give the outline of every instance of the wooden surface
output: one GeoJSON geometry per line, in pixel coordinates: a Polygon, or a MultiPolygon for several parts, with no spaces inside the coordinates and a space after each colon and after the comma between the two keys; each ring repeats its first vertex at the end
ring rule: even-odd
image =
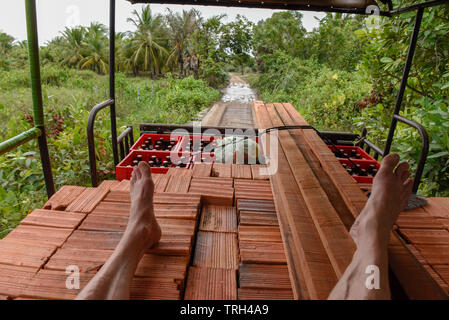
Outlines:
{"type": "MultiPolygon", "coordinates": [[[[312,130],[290,130],[279,133],[278,168],[275,174],[268,177],[260,174],[259,166],[217,164],[200,166],[193,170],[171,168],[167,174],[153,174],[155,184],[154,209],[163,233],[160,243],[146,251],[136,271],[131,288],[132,299],[326,299],[351,258],[355,248],[347,231],[366,202],[367,185],[358,185],[342,168],[333,154],[312,130]]],[[[98,188],[64,186],[45,204],[44,209],[36,209],[25,218],[18,227],[0,241],[0,299],[73,299],[79,291],[65,288],[67,265],[79,266],[82,288],[107,260],[120,240],[127,223],[130,209],[130,181],[104,181],[98,188]]],[[[408,297],[414,299],[447,299],[449,294],[449,198],[430,198],[426,207],[402,212],[392,234],[389,251],[391,269],[408,297]]],[[[261,129],[286,124],[307,124],[290,104],[267,104],[255,102],[254,113],[261,129]]],[[[272,133],[261,136],[261,142],[270,140],[272,133]]],[[[264,148],[268,156],[274,155],[276,150],[264,148]]]]}
{"type": "MultiPolygon", "coordinates": [[[[277,173],[270,178],[275,197],[276,209],[287,257],[295,298],[325,298],[350,261],[355,248],[347,231],[366,203],[366,191],[371,190],[365,185],[359,185],[348,175],[335,157],[313,129],[301,129],[278,132],[279,152],[277,173]],[[324,259],[320,259],[321,267],[312,264],[312,258],[319,252],[324,259]],[[313,276],[318,269],[325,274],[313,276]],[[307,229],[308,235],[304,236],[307,229]]],[[[401,213],[390,241],[389,252],[391,268],[408,296],[413,299],[447,299],[448,295],[445,269],[448,264],[448,223],[449,203],[446,198],[433,198],[426,207],[401,213]]],[[[287,125],[306,125],[307,123],[291,104],[266,104],[262,102],[254,102],[254,108],[259,128],[287,125]]],[[[270,134],[266,134],[261,140],[266,141],[270,139],[270,134]]]]}

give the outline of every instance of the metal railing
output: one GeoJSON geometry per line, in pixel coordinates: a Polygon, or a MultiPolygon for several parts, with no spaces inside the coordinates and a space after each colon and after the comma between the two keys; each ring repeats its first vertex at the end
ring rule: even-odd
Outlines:
{"type": "MultiPolygon", "coordinates": [[[[94,132],[94,126],[97,113],[107,107],[114,105],[114,100],[109,99],[93,107],[89,115],[87,126],[87,135],[88,143],[89,159],[91,178],[93,187],[98,187],[98,179],[96,163],[95,143],[94,132]]],[[[113,125],[111,122],[111,128],[113,125]]],[[[115,128],[112,129],[115,130],[115,128]]],[[[117,165],[117,163],[114,164],[117,165]]]]}
{"type": "Polygon", "coordinates": [[[120,157],[120,161],[121,161],[129,154],[131,146],[135,145],[134,144],[133,126],[128,126],[122,134],[118,137],[117,141],[118,147],[119,145],[120,157]]]}

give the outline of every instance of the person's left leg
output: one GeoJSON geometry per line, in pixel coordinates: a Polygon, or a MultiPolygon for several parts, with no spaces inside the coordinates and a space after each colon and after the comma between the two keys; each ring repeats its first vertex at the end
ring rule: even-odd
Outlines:
{"type": "Polygon", "coordinates": [[[146,249],[157,243],[160,239],[161,235],[161,231],[157,221],[154,215],[153,202],[154,184],[151,177],[151,169],[147,163],[141,162],[138,167],[134,168],[131,180],[131,209],[128,224],[122,238],[111,256],[99,271],[79,294],[76,298],[80,300],[85,299],[99,300],[106,299],[129,299],[129,288],[138,264],[146,249]]]}

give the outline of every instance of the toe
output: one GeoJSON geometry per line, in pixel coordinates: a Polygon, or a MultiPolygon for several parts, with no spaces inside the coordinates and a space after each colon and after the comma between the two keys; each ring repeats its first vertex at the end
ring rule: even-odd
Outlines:
{"type": "Polygon", "coordinates": [[[142,174],[140,170],[139,166],[135,166],[133,169],[133,173],[135,174],[135,178],[138,179],[140,179],[142,176],[142,174]]]}
{"type": "Polygon", "coordinates": [[[389,154],[382,160],[380,170],[382,172],[392,172],[397,165],[400,159],[399,155],[394,153],[390,154],[389,154]]]}
{"type": "MultiPolygon", "coordinates": [[[[409,166],[408,162],[401,162],[397,167],[395,171],[395,175],[398,177],[402,178],[405,173],[409,171],[409,166]]],[[[405,180],[406,179],[402,180],[405,181],[405,180]]]]}
{"type": "Polygon", "coordinates": [[[142,177],[150,178],[151,180],[151,168],[149,164],[145,162],[140,162],[138,166],[139,169],[142,175],[142,177]]]}
{"type": "Polygon", "coordinates": [[[409,170],[407,170],[403,172],[400,177],[402,183],[405,183],[408,178],[409,178],[411,174],[409,170]]]}

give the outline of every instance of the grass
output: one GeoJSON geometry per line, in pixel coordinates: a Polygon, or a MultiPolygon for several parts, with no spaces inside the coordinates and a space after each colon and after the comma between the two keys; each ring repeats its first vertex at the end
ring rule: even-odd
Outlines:
{"type": "MultiPolygon", "coordinates": [[[[43,69],[43,95],[45,119],[53,174],[56,188],[69,184],[86,186],[90,184],[86,128],[89,113],[93,106],[108,98],[108,77],[98,75],[93,72],[51,67],[43,69]]],[[[157,80],[146,78],[130,78],[118,73],[116,77],[116,103],[118,135],[129,125],[133,125],[135,137],[139,134],[137,126],[141,123],[170,123],[179,124],[187,122],[201,110],[209,106],[220,98],[220,91],[207,86],[202,80],[195,80],[191,77],[180,79],[168,77],[157,80]]],[[[0,200],[3,204],[0,210],[0,239],[12,230],[32,209],[41,207],[46,199],[46,195],[38,149],[36,141],[32,141],[0,157],[0,200]]],[[[9,72],[0,71],[0,121],[4,124],[0,130],[1,141],[14,136],[32,127],[32,106],[28,75],[23,69],[9,72]]],[[[110,138],[110,128],[109,113],[106,108],[98,114],[95,129],[96,156],[100,179],[112,178],[113,166],[110,138]]]]}

